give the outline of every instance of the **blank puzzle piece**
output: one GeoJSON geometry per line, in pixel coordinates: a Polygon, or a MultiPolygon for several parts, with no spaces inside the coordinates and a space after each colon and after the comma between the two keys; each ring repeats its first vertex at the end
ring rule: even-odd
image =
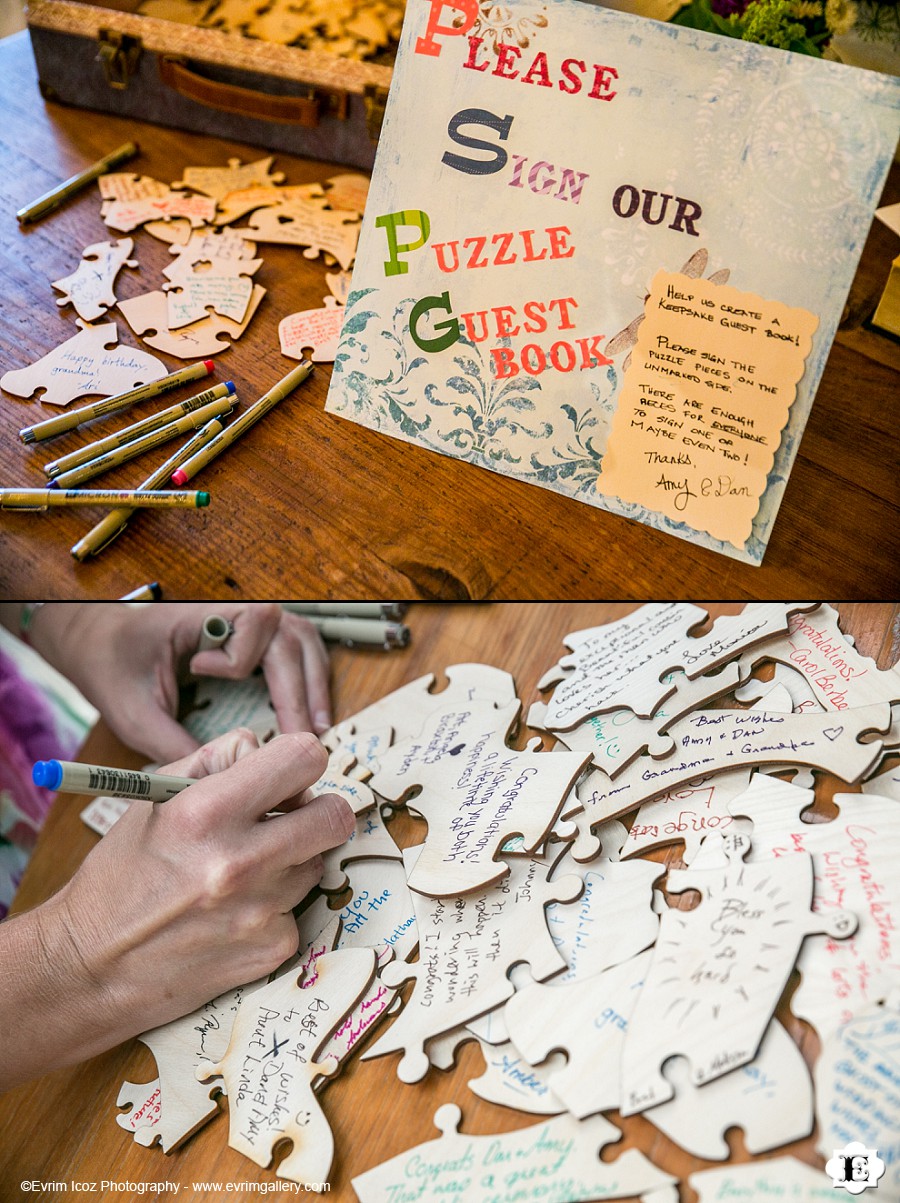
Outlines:
{"type": "Polygon", "coordinates": [[[508,838],[521,834],[525,853],[535,851],[546,839],[574,783],[589,758],[581,753],[539,753],[530,746],[522,752],[509,748],[505,739],[517,721],[520,707],[517,700],[501,709],[483,704],[447,708],[430,715],[419,737],[392,746],[382,756],[380,769],[371,779],[372,788],[388,801],[399,803],[420,786],[412,807],[428,821],[428,831],[422,852],[409,878],[410,888],[438,897],[474,890],[501,879],[507,872],[506,862],[493,859],[508,838]]]}
{"type": "Polygon", "coordinates": [[[292,972],[247,994],[237,1015],[227,1052],[218,1064],[197,1070],[207,1078],[217,1075],[224,1078],[229,1100],[229,1145],[265,1168],[271,1163],[274,1146],[286,1138],[292,1140],[292,1151],[277,1167],[276,1176],[307,1184],[326,1182],[333,1157],[333,1136],[312,1088],[313,1078],[334,1073],[334,1062],[318,1063],[314,1059],[326,1040],[370,984],[375,969],[375,952],[367,948],[353,948],[324,954],[316,961],[314,979],[302,989],[292,972]]]}
{"type": "Polygon", "coordinates": [[[134,243],[130,237],[113,242],[94,243],[84,248],[80,265],[73,274],[52,282],[52,287],[65,294],[56,301],[60,307],[71,303],[80,317],[86,322],[97,320],[116,302],[113,286],[116,276],[123,266],[134,268],[138,266],[137,261],[130,258],[134,243]]]}
{"type": "MultiPolygon", "coordinates": [[[[512,864],[509,878],[479,894],[438,899],[413,894],[419,943],[419,961],[411,964],[391,963],[381,971],[381,980],[390,987],[414,977],[416,984],[410,999],[388,1032],[364,1054],[364,1060],[403,1050],[397,1074],[403,1082],[415,1082],[425,1076],[430,1063],[426,1043],[497,1006],[514,992],[507,971],[517,962],[528,962],[534,979],[542,979],[565,968],[564,961],[554,947],[545,922],[544,908],[552,901],[571,901],[581,893],[583,882],[573,874],[551,883],[546,880],[550,865],[545,859],[519,858],[512,864]]],[[[403,859],[412,864],[421,849],[409,849],[403,859]]]]}
{"type": "Polygon", "coordinates": [[[244,332],[267,291],[259,285],[253,284],[251,298],[244,319],[239,323],[218,315],[213,315],[175,330],[168,329],[168,301],[166,292],[160,290],[138,296],[118,303],[119,308],[132,330],[150,346],[179,358],[207,357],[222,353],[232,346],[228,339],[238,339],[244,332]]]}
{"type": "Polygon", "coordinates": [[[596,769],[578,786],[577,795],[592,825],[635,809],[651,798],[682,787],[706,775],[743,766],[794,765],[815,767],[851,784],[864,776],[881,759],[883,741],[861,742],[861,736],[890,729],[891,709],[888,702],[836,713],[818,712],[795,714],[749,710],[708,710],[686,716],[668,730],[676,745],[674,753],[659,761],[647,756],[635,759],[612,781],[596,769]]]}
{"type": "Polygon", "coordinates": [[[838,941],[815,935],[804,942],[797,963],[802,978],[791,1002],[793,1013],[813,1024],[823,1041],[860,1011],[885,997],[900,976],[900,820],[897,800],[868,794],[836,793],[832,801],[840,808],[838,817],[828,822],[804,823],[800,816],[814,801],[813,792],[765,775],[756,775],[748,789],[730,804],[731,813],[753,820],[752,849],[748,863],[768,857],[789,858],[796,850],[811,855],[816,886],[814,909],[824,919],[842,907],[857,913],[858,927],[850,938],[838,941]]]}
{"type": "Polygon", "coordinates": [[[358,215],[342,210],[327,210],[307,201],[296,201],[272,207],[257,210],[250,219],[247,236],[258,242],[280,243],[305,247],[304,258],[315,259],[322,251],[332,256],[345,271],[354,261],[360,229],[358,215]]]}
{"type": "Polygon", "coordinates": [[[302,361],[304,349],[311,349],[310,359],[314,362],[333,362],[337,351],[337,347],[345,311],[332,295],[325,299],[324,308],[303,310],[287,316],[279,322],[278,331],[282,355],[302,361]]]}
{"type": "Polygon", "coordinates": [[[29,398],[41,387],[46,391],[37,399],[46,404],[64,406],[74,399],[90,395],[111,396],[160,379],[168,373],[167,367],[159,360],[145,351],[127,346],[117,346],[118,332],[115,323],[92,326],[85,325],[78,319],[81,331],[27,367],[6,372],[0,379],[0,388],[17,396],[29,398]]]}
{"type": "Polygon", "coordinates": [[[812,859],[806,852],[750,864],[743,863],[751,844],[745,835],[731,837],[709,836],[706,843],[721,843],[727,862],[725,868],[673,870],[668,874],[667,891],[700,890],[701,902],[692,910],[669,909],[663,914],[651,965],[626,1034],[622,1065],[622,1116],[638,1113],[672,1097],[673,1089],[660,1070],[669,1056],[684,1055],[691,1061],[691,1080],[698,1086],[752,1060],[805,937],[826,930],[835,940],[852,934],[857,920],[851,912],[835,909],[826,916],[808,910],[813,894],[812,859]]]}
{"type": "Polygon", "coordinates": [[[647,719],[676,690],[673,682],[663,683],[661,678],[679,669],[692,679],[727,663],[746,650],[786,631],[790,614],[816,608],[810,603],[761,603],[747,606],[740,615],[718,617],[708,634],[692,639],[688,630],[707,620],[707,611],[685,603],[648,604],[614,623],[567,634],[563,642],[573,650],[538,683],[540,688],[559,682],[549,702],[545,718],[548,729],[566,732],[594,715],[625,706],[647,719]]]}
{"type": "Polygon", "coordinates": [[[595,1199],[638,1196],[646,1203],[678,1203],[676,1179],[658,1169],[636,1149],[628,1149],[611,1164],[600,1161],[600,1149],[621,1137],[620,1131],[600,1115],[580,1124],[565,1114],[527,1128],[500,1134],[460,1134],[461,1111],[456,1104],[444,1104],[435,1112],[434,1123],[443,1136],[436,1140],[425,1142],[351,1180],[360,1203],[396,1203],[417,1180],[429,1183],[428,1199],[465,1198],[466,1203],[489,1203],[500,1198],[518,1198],[523,1187],[531,1197],[564,1199],[569,1203],[595,1199]]]}

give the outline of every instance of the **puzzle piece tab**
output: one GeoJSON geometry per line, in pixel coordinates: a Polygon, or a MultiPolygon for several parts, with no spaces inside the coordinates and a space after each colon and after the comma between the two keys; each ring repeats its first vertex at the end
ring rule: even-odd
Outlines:
{"type": "Polygon", "coordinates": [[[113,242],[94,243],[84,248],[81,262],[76,271],[68,276],[52,282],[52,287],[65,294],[56,301],[60,307],[71,303],[80,317],[86,322],[94,321],[104,315],[116,302],[113,286],[116,276],[123,266],[134,268],[138,266],[136,260],[130,258],[134,243],[129,237],[113,242]]]}

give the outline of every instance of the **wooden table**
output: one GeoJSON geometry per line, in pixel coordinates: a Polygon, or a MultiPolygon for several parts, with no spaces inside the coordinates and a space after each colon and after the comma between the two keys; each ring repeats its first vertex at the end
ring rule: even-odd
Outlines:
{"type": "MultiPolygon", "coordinates": [[[[214,498],[209,511],[144,514],[98,559],[78,565],[68,551],[96,520],[95,511],[0,515],[0,595],[19,598],[118,597],[146,580],[160,580],[168,598],[400,596],[425,599],[571,598],[710,595],[751,597],[805,596],[810,585],[844,598],[890,598],[900,576],[895,399],[900,369],[900,345],[860,325],[873,312],[900,240],[876,221],[868,240],[842,332],[833,348],[762,568],[750,567],[565,497],[393,440],[323,412],[331,366],[323,365],[314,378],[197,480],[214,498]]],[[[60,316],[49,282],[72,272],[84,245],[108,239],[94,186],[24,233],[17,228],[14,210],[130,138],[140,142],[142,157],[126,167],[165,181],[177,180],[185,166],[259,157],[258,149],[42,102],[25,33],[0,43],[0,199],[3,235],[0,239],[0,370],[24,367],[76,332],[71,308],[60,316]]],[[[306,261],[295,247],[263,246],[264,265],[256,278],[269,292],[244,338],[219,358],[220,376],[232,377],[244,402],[257,398],[293,365],[279,351],[277,323],[285,314],[321,305],[326,289],[322,261],[306,261]]],[[[3,394],[0,398],[0,480],[5,485],[42,485],[41,464],[100,435],[76,431],[37,448],[25,449],[16,433],[50,409],[3,394]]],[[[121,273],[118,291],[123,298],[158,287],[169,249],[141,230],[134,237],[141,271],[121,273]]],[[[340,166],[277,156],[289,184],[323,180],[340,166]]],[[[132,487],[160,463],[157,451],[98,480],[103,487],[132,487]]],[[[900,171],[895,164],[882,204],[900,199],[900,171]]],[[[119,343],[139,345],[122,319],[119,343]]],[[[170,370],[182,363],[162,354],[170,370]]]]}
{"type": "MultiPolygon", "coordinates": [[[[204,1179],[222,1183],[276,1180],[227,1146],[227,1121],[220,1116],[171,1156],[140,1147],[115,1123],[117,1093],[123,1080],[146,1081],[156,1075],[152,1058],[145,1048],[133,1040],[77,1068],[59,1071],[0,1098],[0,1200],[18,1201],[20,1180],[170,1182],[183,1184],[182,1196],[198,1203],[220,1197],[213,1192],[190,1190],[191,1182],[204,1179]]],[[[415,635],[408,649],[391,653],[334,651],[333,684],[336,718],[344,718],[402,684],[433,670],[442,689],[444,666],[476,659],[512,671],[526,712],[538,680],[562,652],[561,639],[568,631],[622,617],[632,606],[569,604],[485,606],[415,606],[408,617],[415,635]]],[[[447,1073],[432,1069],[417,1086],[405,1086],[396,1078],[396,1055],[369,1062],[351,1061],[321,1097],[334,1133],[336,1150],[329,1199],[354,1201],[350,1178],[413,1146],[437,1136],[430,1119],[441,1102],[457,1101],[463,1109],[463,1129],[472,1132],[501,1132],[535,1123],[534,1117],[482,1102],[467,1090],[467,1079],[480,1075],[482,1064],[476,1044],[464,1045],[456,1067],[447,1073]]],[[[84,801],[61,795],[51,813],[17,898],[18,910],[37,904],[64,882],[98,839],[78,818],[84,801]]],[[[844,630],[856,636],[858,649],[884,669],[897,659],[899,605],[846,603],[840,607],[844,630]]],[[[661,1168],[681,1178],[711,1164],[687,1155],[640,1116],[620,1121],[614,1112],[611,1118],[625,1129],[624,1147],[639,1146],[661,1168]]],[[[85,760],[136,767],[141,759],[123,748],[101,724],[90,736],[82,753],[85,760]]],[[[816,1056],[817,1038],[810,1028],[790,1017],[783,1005],[778,1012],[810,1061],[816,1056]]],[[[811,1138],[780,1149],[821,1168],[811,1138]]],[[[749,1161],[739,1132],[728,1136],[734,1162],[749,1161]]],[[[817,798],[829,798],[838,782],[818,777],[817,798]]],[[[694,1191],[683,1185],[680,1203],[695,1203],[694,1191]]],[[[708,607],[713,615],[741,608],[716,604],[708,607]]],[[[93,1198],[124,1198],[100,1190],[93,1198]]],[[[64,1196],[44,1192],[42,1201],[64,1196]]],[[[517,746],[531,733],[522,730],[517,746]]]]}

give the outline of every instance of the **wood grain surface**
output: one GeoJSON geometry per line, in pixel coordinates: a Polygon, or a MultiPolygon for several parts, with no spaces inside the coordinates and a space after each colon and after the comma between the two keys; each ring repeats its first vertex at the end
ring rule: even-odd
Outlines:
{"type": "MultiPolygon", "coordinates": [[[[21,1200],[20,1181],[174,1183],[183,1186],[179,1198],[205,1203],[222,1195],[191,1185],[206,1180],[220,1184],[276,1182],[272,1172],[260,1169],[227,1146],[227,1120],[221,1115],[171,1156],[139,1146],[115,1123],[117,1093],[123,1080],[145,1081],[155,1076],[152,1058],[143,1046],[133,1040],[79,1067],[59,1071],[0,1097],[0,1200],[21,1200]]],[[[415,605],[407,616],[414,636],[408,649],[392,652],[334,650],[332,677],[336,719],[345,718],[405,682],[434,671],[441,690],[444,667],[473,659],[512,671],[525,709],[537,698],[536,681],[563,654],[562,637],[569,631],[617,619],[634,608],[629,604],[415,605]]],[[[430,1120],[440,1103],[455,1101],[462,1107],[464,1132],[501,1132],[534,1124],[536,1118],[480,1101],[467,1089],[467,1080],[482,1073],[482,1061],[476,1045],[463,1046],[456,1066],[446,1073],[432,1069],[417,1086],[403,1085],[396,1077],[397,1056],[364,1063],[353,1059],[323,1093],[321,1102],[334,1131],[336,1152],[328,1198],[350,1203],[355,1199],[350,1178],[437,1134],[430,1120]]],[[[17,898],[17,910],[36,905],[65,882],[98,839],[78,818],[85,800],[61,795],[53,808],[17,898]]],[[[856,637],[857,648],[884,669],[895,662],[900,651],[900,605],[840,604],[842,629],[856,637]]],[[[614,1111],[608,1117],[623,1128],[625,1138],[603,1154],[607,1161],[629,1147],[640,1147],[659,1167],[683,1180],[693,1171],[717,1165],[689,1156],[640,1115],[622,1121],[614,1111]]],[[[101,724],[89,737],[81,759],[137,768],[141,758],[125,749],[101,724]]],[[[791,1016],[787,1005],[794,986],[790,983],[777,1013],[812,1064],[819,1046],[814,1031],[791,1016]]],[[[764,1156],[791,1154],[822,1169],[811,1137],[764,1156]]],[[[817,773],[817,804],[819,809],[842,784],[817,773]]],[[[749,1161],[739,1130],[727,1134],[733,1162],[749,1161]]],[[[413,827],[400,816],[390,828],[404,842],[413,842],[413,827]]],[[[656,853],[654,858],[678,865],[678,846],[656,853]]],[[[107,1187],[92,1196],[108,1200],[130,1198],[107,1187]]],[[[41,1200],[71,1198],[71,1189],[40,1193],[41,1200]]],[[[740,610],[738,605],[710,604],[711,615],[740,610]]],[[[680,1203],[695,1203],[694,1191],[682,1184],[680,1203]]],[[[522,748],[530,732],[522,727],[516,745],[522,748]]],[[[248,1188],[232,1197],[259,1198],[248,1188]]],[[[161,973],[177,973],[177,966],[160,967],[161,973]]]]}
{"type": "MultiPolygon", "coordinates": [[[[817,590],[850,599],[890,599],[900,579],[896,410],[900,344],[862,325],[874,309],[900,241],[878,221],[872,226],[841,334],[832,351],[762,567],[751,567],[556,494],[391,439],[323,412],[331,366],[321,365],[314,377],[196,480],[213,495],[209,511],[143,514],[97,559],[78,565],[68,551],[100,515],[73,511],[0,514],[0,596],[20,598],[118,597],[146,580],[159,580],[170,599],[302,596],[356,598],[376,595],[428,599],[688,597],[696,593],[749,598],[803,595],[814,580],[817,590]]],[[[189,165],[224,165],[229,157],[257,158],[259,149],[42,102],[26,34],[0,42],[0,201],[3,233],[0,239],[0,371],[26,366],[75,333],[74,314],[57,310],[50,282],[74,270],[84,245],[111,237],[101,220],[95,186],[25,232],[16,228],[15,210],[128,139],[138,140],[143,153],[128,168],[171,182],[189,165]]],[[[256,399],[294,365],[280,354],[276,325],[284,315],[323,304],[325,267],[289,246],[260,246],[265,263],[255,279],[269,291],[244,338],[218,357],[219,379],[233,378],[244,403],[256,399]]],[[[46,407],[4,393],[0,395],[0,480],[5,485],[43,485],[42,463],[98,437],[99,424],[26,449],[17,430],[46,416],[46,407]]],[[[117,290],[125,298],[159,286],[170,253],[165,245],[139,230],[134,239],[141,272],[122,272],[117,290]]],[[[292,184],[323,180],[341,166],[278,155],[276,165],[292,184]]],[[[161,461],[157,450],[98,479],[101,487],[133,487],[161,461]]],[[[900,199],[900,171],[895,164],[882,204],[900,199]]],[[[122,319],[120,344],[139,345],[122,319]]],[[[158,407],[150,403],[133,411],[137,417],[158,407]]],[[[182,363],[161,355],[171,370],[182,363]]]]}

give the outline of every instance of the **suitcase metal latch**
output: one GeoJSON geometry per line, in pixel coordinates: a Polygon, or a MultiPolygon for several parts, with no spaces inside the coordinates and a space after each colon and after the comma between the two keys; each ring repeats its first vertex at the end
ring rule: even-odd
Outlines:
{"type": "Polygon", "coordinates": [[[101,64],[108,85],[115,90],[125,90],[136,72],[142,51],[142,44],[140,38],[113,30],[101,29],[98,34],[99,46],[98,59],[101,64]]]}
{"type": "Polygon", "coordinates": [[[365,84],[363,98],[364,102],[367,132],[372,142],[377,142],[381,131],[389,89],[375,84],[365,84]]]}

